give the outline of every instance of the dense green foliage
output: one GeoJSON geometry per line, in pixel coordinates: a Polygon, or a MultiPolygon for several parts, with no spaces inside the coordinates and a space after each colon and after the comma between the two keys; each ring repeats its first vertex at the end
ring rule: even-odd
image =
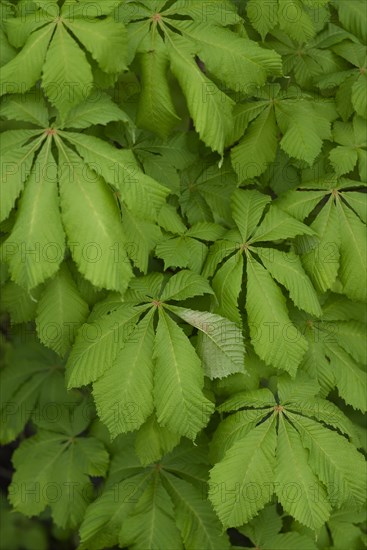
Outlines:
{"type": "Polygon", "coordinates": [[[1,319],[2,323],[0,437],[4,462],[1,473],[2,550],[42,549],[221,550],[256,547],[265,550],[361,550],[367,546],[365,509],[367,441],[363,415],[367,408],[366,346],[367,98],[367,12],[364,0],[1,0],[1,82],[1,319]]]}

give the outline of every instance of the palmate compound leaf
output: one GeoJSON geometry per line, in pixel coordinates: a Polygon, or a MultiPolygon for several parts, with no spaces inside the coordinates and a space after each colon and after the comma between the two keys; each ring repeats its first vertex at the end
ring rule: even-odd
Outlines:
{"type": "Polygon", "coordinates": [[[239,227],[240,233],[232,230],[225,234],[222,241],[217,241],[209,252],[203,273],[207,276],[212,274],[220,261],[237,249],[237,254],[231,257],[219,269],[213,279],[213,288],[221,299],[218,312],[226,315],[229,319],[239,321],[238,300],[242,287],[243,253],[246,257],[246,310],[252,344],[256,352],[267,364],[294,374],[308,346],[304,336],[299,333],[289,317],[286,299],[276,281],[285,286],[295,304],[305,310],[320,316],[321,311],[317,296],[296,255],[260,245],[265,241],[276,241],[301,234],[312,235],[313,231],[290,215],[284,216],[281,209],[272,205],[260,222],[269,199],[254,190],[237,190],[232,201],[233,216],[239,227]],[[231,277],[230,289],[226,284],[225,277],[231,277]],[[231,245],[227,246],[226,236],[231,245]],[[299,280],[304,280],[301,286],[299,280]]]}
{"type": "Polygon", "coordinates": [[[59,164],[60,197],[62,217],[68,239],[68,243],[73,258],[83,276],[98,287],[102,287],[122,292],[127,288],[128,282],[132,275],[131,267],[126,253],[123,232],[118,208],[108,187],[101,177],[85,166],[81,158],[65,145],[58,136],[56,140],[60,155],[59,164]]]}
{"type": "MultiPolygon", "coordinates": [[[[364,458],[348,440],[336,432],[309,418],[305,415],[315,416],[313,412],[298,406],[298,401],[287,404],[287,393],[292,387],[292,382],[287,390],[283,391],[284,404],[272,407],[273,414],[264,421],[265,408],[248,408],[245,393],[242,398],[242,415],[235,413],[237,422],[243,425],[243,429],[229,430],[228,435],[232,433],[231,442],[224,455],[211,471],[210,480],[210,498],[216,511],[225,527],[234,527],[246,522],[257,514],[271,498],[274,491],[286,512],[311,529],[317,531],[327,519],[333,506],[339,506],[353,499],[358,506],[362,506],[365,499],[366,471],[364,458]]],[[[333,425],[333,420],[329,422],[330,416],[321,414],[321,419],[327,424],[333,425]]],[[[221,440],[221,424],[213,438],[221,440]]],[[[230,416],[225,422],[229,425],[230,416]]],[[[259,400],[259,407],[264,403],[259,400]]]]}
{"type": "Polygon", "coordinates": [[[93,487],[89,476],[104,476],[108,466],[108,454],[100,440],[90,436],[86,437],[78,435],[87,428],[90,420],[86,412],[86,402],[81,402],[74,410],[60,404],[57,422],[50,422],[44,419],[36,435],[25,440],[14,453],[12,458],[15,471],[9,491],[9,499],[15,510],[19,511],[28,516],[41,513],[46,507],[50,505],[52,518],[56,525],[62,528],[76,528],[83,519],[87,506],[93,497],[93,487]]]}
{"type": "Polygon", "coordinates": [[[237,105],[234,109],[234,123],[232,131],[229,135],[229,144],[233,144],[243,136],[239,143],[232,148],[231,156],[232,164],[241,181],[248,180],[265,172],[269,164],[273,162],[276,158],[278,139],[281,148],[289,157],[304,161],[311,166],[321,151],[324,140],[331,138],[331,123],[337,116],[333,102],[326,102],[320,106],[310,98],[297,95],[289,91],[281,91],[279,84],[269,84],[253,91],[254,98],[250,101],[237,105]]]}
{"type": "Polygon", "coordinates": [[[118,544],[140,550],[151,548],[171,548],[173,543],[175,548],[202,548],[216,550],[229,548],[228,537],[222,532],[220,524],[205,496],[207,485],[208,470],[205,447],[199,446],[194,447],[186,441],[156,463],[152,463],[147,468],[142,467],[134,451],[134,437],[124,436],[116,440],[116,447],[112,448],[113,455],[109,476],[102,494],[88,508],[80,530],[81,540],[81,550],[101,550],[118,544]]]}
{"type": "Polygon", "coordinates": [[[19,285],[27,289],[32,289],[56,273],[63,258],[65,249],[65,237],[59,210],[57,184],[57,166],[51,151],[51,140],[49,136],[44,144],[38,155],[26,184],[25,189],[20,201],[15,224],[7,240],[3,246],[3,252],[13,280],[19,285]]]}
{"type": "Polygon", "coordinates": [[[143,88],[139,109],[139,124],[161,134],[167,134],[175,124],[176,111],[170,95],[166,72],[167,58],[171,70],[182,90],[195,127],[205,144],[222,155],[224,147],[231,130],[233,100],[214,82],[217,79],[233,90],[237,90],[241,79],[248,85],[263,85],[268,74],[281,74],[281,58],[275,52],[262,48],[255,42],[240,36],[224,27],[231,21],[240,21],[233,6],[228,2],[214,7],[210,14],[205,5],[192,1],[188,6],[183,2],[174,2],[170,7],[160,6],[159,14],[155,5],[138,2],[134,5],[137,12],[126,19],[137,20],[140,13],[139,21],[130,23],[131,37],[138,33],[137,41],[134,45],[142,62],[143,88]],[[200,68],[194,58],[199,58],[206,69],[200,68]],[[162,127],[158,127],[157,114],[161,114],[162,127]],[[157,27],[164,41],[164,48],[158,34],[157,27]],[[156,79],[162,80],[157,86],[156,79]],[[152,107],[154,98],[156,107],[152,107]],[[207,67],[210,77],[206,75],[207,67]],[[153,83],[152,76],[156,77],[153,83]]]}
{"type": "Polygon", "coordinates": [[[89,96],[93,82],[92,70],[85,54],[74,37],[89,51],[101,70],[107,73],[116,73],[126,68],[126,30],[123,23],[112,18],[98,19],[93,12],[93,17],[85,18],[85,9],[78,13],[77,5],[72,10],[67,3],[58,16],[59,8],[56,3],[48,13],[47,4],[38,2],[39,10],[33,11],[33,23],[25,26],[26,34],[21,37],[19,33],[25,14],[20,13],[8,30],[9,36],[15,40],[17,47],[23,46],[22,50],[2,68],[1,83],[1,94],[23,92],[30,89],[42,75],[42,85],[48,96],[51,103],[59,110],[61,118],[65,118],[70,110],[89,96]],[[110,56],[111,46],[119,50],[119,56],[110,56]],[[39,29],[34,23],[40,20],[43,26],[39,29]]]}
{"type": "Polygon", "coordinates": [[[203,394],[204,376],[201,362],[207,374],[213,375],[213,360],[215,371],[214,376],[222,377],[233,371],[244,372],[244,348],[241,330],[233,323],[214,314],[186,309],[171,305],[165,301],[186,299],[194,296],[212,292],[206,280],[195,273],[184,271],[173,275],[162,291],[163,274],[153,274],[133,280],[123,302],[117,297],[97,305],[88,322],[80,329],[68,360],[67,367],[69,387],[79,386],[94,382],[93,391],[98,412],[102,421],[106,423],[113,437],[138,428],[148,421],[153,411],[153,397],[159,428],[166,428],[169,433],[183,435],[195,439],[197,434],[206,424],[214,408],[213,403],[203,394]],[[183,331],[169,315],[170,311],[205,334],[208,342],[198,345],[198,355],[183,331]],[[157,310],[159,319],[154,334],[152,317],[157,310]],[[142,314],[149,309],[145,317],[140,319],[142,314]]]}

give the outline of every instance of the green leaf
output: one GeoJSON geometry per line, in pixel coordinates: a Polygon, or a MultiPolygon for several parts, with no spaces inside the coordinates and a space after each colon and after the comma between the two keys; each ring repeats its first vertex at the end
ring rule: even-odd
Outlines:
{"type": "Polygon", "coordinates": [[[64,19],[65,24],[85,47],[90,51],[93,58],[95,59],[102,70],[108,73],[116,73],[121,72],[126,69],[127,47],[127,31],[122,23],[108,17],[104,19],[95,19],[91,20],[80,18],[64,19]],[[118,55],[111,55],[111,50],[118,52],[118,55]]]}
{"type": "Polygon", "coordinates": [[[335,172],[339,176],[345,174],[353,170],[356,164],[357,164],[358,156],[357,150],[351,147],[342,146],[338,146],[331,150],[329,156],[330,162],[335,172]]]}
{"type": "Polygon", "coordinates": [[[158,422],[173,431],[194,439],[199,431],[205,426],[215,406],[204,396],[202,391],[204,380],[199,359],[184,333],[166,313],[160,310],[159,318],[154,349],[155,368],[154,381],[154,400],[157,413],[158,422]]]}
{"type": "Polygon", "coordinates": [[[367,118],[367,102],[366,98],[367,84],[367,79],[365,74],[361,74],[355,82],[352,87],[352,103],[355,109],[356,113],[365,119],[367,118]]]}
{"type": "Polygon", "coordinates": [[[151,312],[135,327],[124,346],[117,354],[113,366],[104,373],[93,385],[93,393],[99,417],[107,426],[113,438],[120,434],[137,429],[144,423],[153,411],[153,363],[152,359],[154,334],[151,312]]]}
{"type": "Polygon", "coordinates": [[[367,225],[367,211],[366,194],[357,192],[353,192],[349,192],[347,195],[343,195],[348,204],[358,215],[363,222],[367,225]]]}
{"type": "Polygon", "coordinates": [[[278,287],[264,267],[251,257],[247,259],[247,290],[246,307],[251,338],[255,351],[267,364],[286,371],[294,375],[308,346],[306,341],[290,320],[287,311],[285,298],[278,287]]]}
{"type": "Polygon", "coordinates": [[[280,29],[290,36],[293,39],[300,43],[306,42],[315,35],[315,26],[310,16],[303,8],[302,4],[297,0],[287,0],[287,2],[279,2],[278,15],[278,21],[280,29]]]}
{"type": "Polygon", "coordinates": [[[339,276],[342,283],[344,292],[350,298],[357,301],[367,301],[367,290],[365,286],[360,284],[364,277],[367,270],[367,244],[366,227],[354,213],[347,207],[338,201],[337,204],[337,211],[339,223],[340,239],[340,269],[339,276]]]}
{"type": "Polygon", "coordinates": [[[174,516],[173,503],[157,474],[150,481],[147,487],[135,506],[133,513],[129,515],[128,521],[123,523],[119,536],[119,542],[122,547],[128,546],[133,550],[152,548],[167,548],[171,546],[178,550],[183,549],[180,533],[176,525],[174,516]]]}
{"type": "Polygon", "coordinates": [[[210,457],[212,462],[215,463],[220,462],[223,458],[228,449],[232,447],[235,442],[241,440],[246,435],[269,414],[269,407],[268,410],[249,409],[240,411],[233,414],[221,421],[214,435],[210,445],[210,457]]]}
{"type": "Polygon", "coordinates": [[[267,249],[258,247],[256,249],[263,264],[273,277],[289,291],[290,297],[297,307],[317,317],[321,316],[322,312],[317,295],[308,277],[304,271],[302,265],[300,258],[292,252],[282,252],[276,249],[267,249]]]}
{"type": "Polygon", "coordinates": [[[237,12],[236,6],[229,0],[223,0],[220,5],[203,5],[201,0],[190,0],[190,4],[187,4],[186,0],[176,0],[173,6],[164,10],[165,14],[175,14],[177,13],[191,17],[193,19],[197,19],[201,20],[204,17],[207,22],[211,24],[228,26],[229,25],[234,25],[242,20],[241,19],[237,12]]]}
{"type": "Polygon", "coordinates": [[[263,41],[270,30],[271,30],[277,25],[278,17],[277,2],[272,5],[267,4],[267,0],[249,0],[246,6],[246,12],[249,19],[253,27],[258,31],[261,36],[263,41]]]}
{"type": "Polygon", "coordinates": [[[310,226],[315,232],[320,240],[318,246],[310,251],[302,255],[302,263],[306,271],[317,290],[324,292],[331,288],[336,279],[339,268],[339,260],[340,254],[339,250],[340,240],[340,234],[337,213],[331,197],[316,218],[310,226]]]}
{"type": "Polygon", "coordinates": [[[259,425],[238,441],[226,452],[223,460],[214,466],[210,473],[210,490],[209,497],[220,519],[225,527],[235,527],[247,522],[258,513],[271,498],[273,492],[272,485],[274,477],[275,461],[276,435],[274,416],[272,419],[259,425]]]}
{"type": "Polygon", "coordinates": [[[132,275],[131,267],[126,254],[124,239],[118,208],[109,189],[102,179],[83,164],[82,160],[58,138],[57,143],[60,154],[60,193],[62,217],[73,259],[84,277],[98,287],[124,292],[132,275]]]}
{"type": "Polygon", "coordinates": [[[165,199],[170,190],[153,179],[141,172],[131,152],[126,150],[118,150],[105,141],[91,136],[68,132],[59,133],[73,144],[88,166],[104,178],[106,182],[119,189],[123,200],[125,200],[128,207],[136,215],[155,220],[160,209],[165,203],[165,199]]]}
{"type": "MultiPolygon", "coordinates": [[[[19,202],[19,207],[16,217],[16,221],[8,239],[3,246],[12,278],[17,284],[27,289],[32,289],[56,273],[63,259],[65,250],[65,238],[60,215],[57,185],[57,166],[51,151],[51,140],[49,137],[38,155],[26,184],[24,192],[19,202]]],[[[28,154],[33,156],[35,148],[34,144],[31,150],[28,145],[28,154]]]]}
{"type": "Polygon", "coordinates": [[[177,79],[185,95],[190,113],[194,121],[195,127],[201,138],[212,150],[222,154],[226,140],[231,128],[233,101],[225,94],[210,80],[200,70],[191,55],[191,49],[185,40],[176,35],[170,35],[170,44],[168,48],[170,59],[170,64],[172,72],[177,79]]]}
{"type": "Polygon", "coordinates": [[[160,460],[162,456],[170,452],[180,441],[181,437],[179,434],[172,432],[166,428],[159,425],[154,413],[140,428],[137,433],[135,441],[135,451],[142,465],[146,466],[160,460]]]}
{"type": "Polygon", "coordinates": [[[184,300],[191,297],[206,294],[213,294],[213,291],[206,279],[199,275],[188,270],[183,270],[176,274],[170,278],[161,295],[159,300],[166,301],[172,300],[179,301],[184,300]]]}
{"type": "Polygon", "coordinates": [[[164,472],[163,482],[172,499],[174,506],[177,524],[180,530],[186,548],[203,548],[213,550],[227,550],[229,547],[229,542],[227,536],[223,533],[220,525],[208,501],[204,499],[202,493],[184,480],[180,479],[168,472],[164,472]]]}
{"type": "MultiPolygon", "coordinates": [[[[348,321],[334,321],[330,327],[331,329],[331,333],[336,337],[338,344],[358,362],[362,364],[365,362],[367,347],[365,336],[365,325],[361,322],[350,320],[348,321]]],[[[332,342],[331,338],[328,342],[332,342]]],[[[327,324],[326,329],[327,331],[327,324]]]]}
{"type": "Polygon", "coordinates": [[[238,144],[231,151],[231,158],[233,167],[238,175],[240,182],[248,180],[260,175],[266,170],[268,165],[275,160],[277,145],[277,130],[274,113],[272,109],[266,109],[252,122],[250,123],[245,135],[238,144]]]}
{"type": "Polygon", "coordinates": [[[150,473],[143,472],[133,475],[134,469],[129,476],[123,476],[122,480],[118,479],[115,484],[105,489],[101,495],[88,507],[82,523],[80,527],[81,548],[86,549],[101,549],[118,544],[118,538],[122,523],[133,509],[136,504],[138,498],[143,492],[147,485],[150,473]]]}
{"type": "Polygon", "coordinates": [[[215,241],[220,238],[224,236],[225,231],[223,227],[217,224],[209,222],[198,222],[191,226],[186,232],[186,236],[190,236],[199,239],[207,241],[215,241]]]}
{"type": "Polygon", "coordinates": [[[229,87],[234,90],[238,90],[238,82],[245,86],[254,85],[260,86],[264,85],[268,73],[281,75],[282,70],[281,57],[275,52],[261,47],[255,42],[245,39],[226,29],[217,26],[213,27],[207,23],[183,21],[175,21],[175,26],[187,36],[195,40],[197,47],[197,53],[204,62],[210,72],[215,75],[229,87]]]}
{"type": "Polygon", "coordinates": [[[67,362],[68,376],[67,375],[69,388],[85,385],[98,379],[103,373],[107,369],[112,367],[118,353],[120,349],[131,334],[140,315],[148,307],[136,308],[129,304],[121,304],[121,306],[109,309],[106,314],[82,326],[77,335],[76,340],[67,362]]]}
{"type": "Polygon", "coordinates": [[[243,256],[241,252],[238,252],[237,254],[230,257],[217,272],[213,279],[212,284],[219,305],[215,309],[215,313],[216,313],[236,323],[241,326],[242,322],[241,315],[238,308],[238,298],[242,288],[243,266],[243,256]]]}
{"type": "Polygon", "coordinates": [[[108,455],[101,442],[92,437],[85,438],[77,437],[77,433],[59,428],[59,431],[39,431],[37,435],[24,441],[13,455],[13,463],[16,470],[10,490],[10,500],[15,509],[29,516],[41,513],[47,506],[51,507],[52,517],[57,526],[64,528],[75,528],[83,519],[86,507],[90,500],[92,486],[88,476],[104,475],[108,464],[108,455]],[[72,506],[70,506],[70,485],[74,488],[72,506]],[[44,487],[53,487],[54,491],[46,491],[44,487]],[[54,498],[56,489],[58,498],[54,498]]]}
{"type": "Polygon", "coordinates": [[[85,320],[89,312],[88,304],[81,297],[67,267],[64,263],[55,276],[47,284],[38,303],[36,322],[38,336],[44,345],[52,349],[61,356],[64,356],[71,346],[74,341],[76,332],[80,326],[85,320]]]}
{"type": "Polygon", "coordinates": [[[40,77],[49,43],[54,29],[54,25],[46,25],[46,26],[30,34],[23,48],[20,53],[5,65],[1,70],[0,91],[0,95],[7,93],[23,93],[31,88],[37,81],[40,77]]]}
{"type": "Polygon", "coordinates": [[[9,313],[12,324],[22,323],[26,323],[34,319],[36,314],[37,300],[37,292],[35,292],[36,296],[35,296],[30,292],[10,281],[9,281],[2,286],[1,297],[1,306],[2,310],[9,313]]]}
{"type": "Polygon", "coordinates": [[[162,233],[157,225],[135,216],[126,208],[121,205],[122,215],[122,227],[124,232],[125,244],[128,255],[137,268],[144,273],[148,272],[149,257],[154,248],[162,237],[162,233]]]}
{"type": "Polygon", "coordinates": [[[359,409],[363,412],[367,412],[367,379],[365,370],[359,367],[357,363],[337,344],[326,345],[326,353],[330,361],[331,368],[334,370],[335,379],[339,394],[347,403],[355,408],[359,409]]]}
{"type": "Polygon", "coordinates": [[[305,192],[290,190],[277,199],[275,203],[278,207],[284,210],[289,214],[300,221],[303,221],[312,211],[326,194],[322,191],[309,191],[305,192]]]}
{"type": "Polygon", "coordinates": [[[283,134],[280,144],[282,148],[289,156],[306,162],[311,166],[321,151],[323,140],[331,137],[330,124],[326,118],[319,117],[311,104],[304,102],[287,102],[283,101],[276,109],[276,116],[279,127],[283,134]]]}
{"type": "Polygon", "coordinates": [[[0,115],[10,119],[29,122],[42,127],[47,128],[49,119],[48,112],[46,105],[41,94],[13,94],[3,99],[0,109],[0,115]]]}
{"type": "Polygon", "coordinates": [[[89,126],[98,124],[105,125],[112,121],[122,121],[128,124],[132,124],[132,122],[128,115],[117,106],[112,100],[110,96],[100,91],[95,97],[91,96],[71,110],[64,121],[63,126],[67,128],[75,128],[79,129],[88,128],[89,126]]]}
{"type": "Polygon", "coordinates": [[[47,411],[51,403],[59,409],[60,404],[67,401],[72,402],[72,397],[66,393],[64,382],[64,374],[58,357],[52,351],[48,350],[36,342],[24,342],[24,338],[14,339],[15,347],[10,352],[8,365],[3,368],[0,376],[1,398],[2,404],[0,414],[1,418],[0,429],[0,440],[2,444],[6,444],[16,439],[22,431],[33,414],[37,419],[41,416],[47,416],[47,411]]]}
{"type": "Polygon", "coordinates": [[[275,491],[284,511],[309,528],[316,531],[326,522],[330,515],[331,507],[327,499],[327,494],[325,489],[311,469],[309,463],[308,451],[303,448],[299,435],[289,422],[285,422],[282,413],[279,417],[279,424],[277,448],[277,460],[275,484],[275,491]]]}
{"type": "Polygon", "coordinates": [[[276,205],[273,204],[265,216],[263,221],[253,234],[250,240],[251,243],[266,241],[270,241],[294,237],[298,235],[314,235],[314,231],[304,224],[279,209],[276,205]]]}
{"type": "Polygon", "coordinates": [[[236,190],[231,197],[232,215],[235,222],[239,229],[244,243],[249,239],[259,222],[266,206],[271,200],[269,196],[261,194],[256,190],[236,190]]]}
{"type": "Polygon", "coordinates": [[[366,490],[366,474],[365,461],[362,454],[357,451],[354,446],[342,436],[323,427],[319,423],[301,416],[288,412],[287,414],[299,432],[304,446],[310,451],[309,458],[309,464],[322,482],[326,485],[331,503],[339,507],[352,498],[356,506],[362,506],[365,500],[366,490]]]}
{"type": "Polygon", "coordinates": [[[176,113],[176,110],[172,100],[170,88],[166,78],[166,75],[169,64],[169,59],[168,54],[161,40],[157,39],[154,45],[154,49],[140,54],[140,63],[142,71],[142,89],[139,100],[139,104],[137,118],[137,122],[139,126],[155,133],[163,138],[167,138],[180,119],[176,113]]]}
{"type": "Polygon", "coordinates": [[[19,137],[19,141],[15,138],[19,135],[12,135],[13,143],[9,143],[9,148],[2,149],[1,170],[1,175],[3,184],[0,214],[0,222],[8,217],[13,206],[17,198],[21,192],[25,181],[29,175],[31,170],[34,156],[36,151],[45,137],[44,135],[33,141],[25,145],[26,135],[31,136],[22,132],[19,137]]]}
{"type": "Polygon", "coordinates": [[[198,353],[202,360],[205,373],[211,378],[222,378],[230,374],[238,372],[244,373],[245,350],[242,333],[241,329],[234,323],[218,315],[207,312],[196,311],[175,306],[165,306],[176,315],[199,330],[198,345],[198,353]]]}
{"type": "Polygon", "coordinates": [[[178,237],[167,237],[161,240],[157,245],[155,251],[156,256],[163,259],[165,268],[166,270],[170,267],[180,267],[182,268],[187,267],[190,262],[190,255],[188,247],[188,243],[190,239],[183,236],[178,237]]]}
{"type": "Polygon", "coordinates": [[[334,3],[337,9],[340,20],[343,26],[348,30],[357,36],[363,41],[367,41],[367,33],[366,29],[367,25],[367,20],[363,0],[351,0],[347,5],[341,0],[334,0],[334,3]]]}
{"type": "Polygon", "coordinates": [[[59,111],[62,118],[64,118],[70,110],[85,99],[89,95],[93,81],[92,72],[84,53],[79,47],[73,38],[68,33],[63,25],[59,23],[56,27],[55,33],[47,53],[43,68],[42,85],[50,101],[59,111]]]}

